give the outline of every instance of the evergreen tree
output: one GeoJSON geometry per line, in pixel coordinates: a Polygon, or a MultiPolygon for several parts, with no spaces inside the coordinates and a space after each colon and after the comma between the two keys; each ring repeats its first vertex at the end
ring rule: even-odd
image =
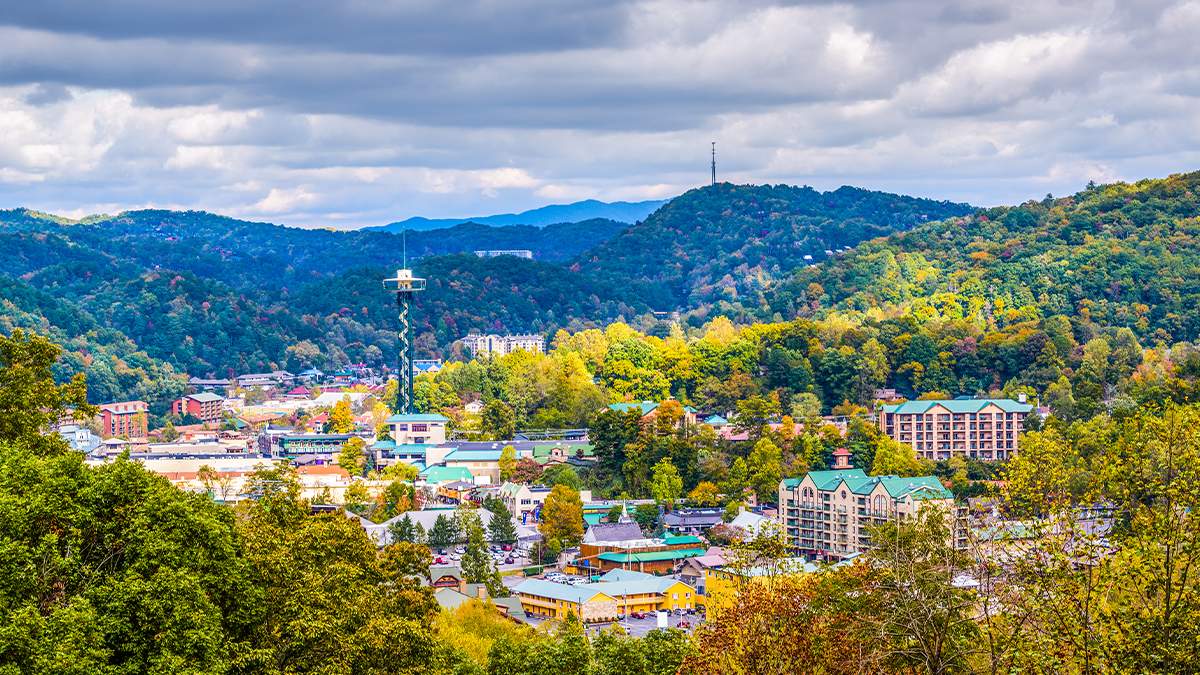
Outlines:
{"type": "Polygon", "coordinates": [[[404,515],[390,525],[389,529],[391,536],[393,542],[421,543],[417,537],[417,527],[408,515],[404,515]]]}
{"type": "Polygon", "coordinates": [[[458,530],[452,517],[448,517],[444,514],[439,514],[436,518],[434,523],[428,532],[428,545],[437,549],[442,549],[449,546],[457,540],[458,536],[458,530]]]}
{"type": "Polygon", "coordinates": [[[489,524],[489,537],[494,543],[509,544],[517,541],[517,531],[510,512],[501,500],[496,500],[491,509],[492,518],[489,524]]]}

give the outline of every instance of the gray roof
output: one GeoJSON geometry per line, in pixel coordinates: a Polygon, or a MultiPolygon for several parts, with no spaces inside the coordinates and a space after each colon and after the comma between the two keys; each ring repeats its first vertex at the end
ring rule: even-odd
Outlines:
{"type": "Polygon", "coordinates": [[[584,543],[592,543],[610,541],[625,541],[645,538],[638,524],[634,522],[619,522],[617,523],[599,523],[589,527],[583,539],[584,543]]]}

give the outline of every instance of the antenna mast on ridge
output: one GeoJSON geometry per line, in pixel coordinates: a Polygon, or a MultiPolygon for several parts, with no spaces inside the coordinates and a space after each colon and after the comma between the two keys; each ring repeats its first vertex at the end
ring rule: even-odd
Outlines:
{"type": "Polygon", "coordinates": [[[715,141],[711,142],[712,148],[711,173],[711,183],[714,187],[716,183],[716,170],[715,147],[715,141]]]}

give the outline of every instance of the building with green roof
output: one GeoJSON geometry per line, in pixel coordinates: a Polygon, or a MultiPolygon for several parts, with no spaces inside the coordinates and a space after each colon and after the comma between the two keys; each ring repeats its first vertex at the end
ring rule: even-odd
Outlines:
{"type": "Polygon", "coordinates": [[[795,551],[811,559],[838,560],[868,550],[871,546],[869,532],[871,527],[892,520],[912,517],[925,508],[936,508],[954,521],[954,544],[965,545],[966,527],[965,510],[956,504],[953,494],[934,476],[903,477],[894,475],[868,476],[860,468],[810,472],[803,477],[785,479],[780,482],[778,499],[780,523],[789,542],[795,551]]]}
{"type": "Polygon", "coordinates": [[[956,456],[990,461],[1007,459],[1018,453],[1019,441],[1025,417],[1033,410],[1033,406],[1027,403],[1010,399],[985,399],[964,398],[944,400],[917,400],[881,406],[877,420],[881,431],[898,442],[911,446],[918,457],[930,460],[946,460],[956,456]]]}

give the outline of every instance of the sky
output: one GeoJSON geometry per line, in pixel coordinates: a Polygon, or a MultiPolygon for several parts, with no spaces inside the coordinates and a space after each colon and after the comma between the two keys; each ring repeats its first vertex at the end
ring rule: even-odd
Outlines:
{"type": "Polygon", "coordinates": [[[985,205],[1005,204],[1077,191],[1089,181],[1137,180],[1200,168],[1200,1],[964,0],[953,2],[706,2],[702,0],[460,0],[450,3],[416,0],[208,0],[204,2],[42,0],[8,3],[0,11],[0,207],[28,207],[74,217],[139,208],[190,208],[291,225],[343,228],[382,224],[414,215],[452,217],[507,212],[588,198],[634,200],[670,197],[708,182],[710,141],[717,141],[719,179],[736,182],[805,184],[828,190],[844,184],[985,205]]]}

